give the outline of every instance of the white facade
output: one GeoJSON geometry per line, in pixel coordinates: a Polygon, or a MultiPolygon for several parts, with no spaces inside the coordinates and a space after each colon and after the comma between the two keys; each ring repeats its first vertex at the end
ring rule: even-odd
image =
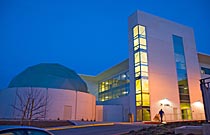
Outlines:
{"type": "Polygon", "coordinates": [[[100,103],[102,104],[97,105],[97,110],[99,110],[95,113],[98,115],[100,115],[99,112],[102,112],[101,116],[98,116],[103,118],[103,121],[118,121],[116,122],[123,121],[129,121],[130,117],[129,115],[130,111],[129,98],[129,96],[125,96],[111,100],[108,100],[104,102],[100,103]]]}
{"type": "Polygon", "coordinates": [[[130,94],[131,98],[130,105],[133,107],[132,112],[136,119],[136,112],[135,89],[136,85],[135,84],[134,53],[133,48],[134,44],[133,37],[133,29],[136,25],[140,25],[146,28],[147,51],[148,63],[148,77],[150,100],[150,115],[151,121],[161,108],[164,109],[165,115],[165,120],[170,121],[181,120],[181,112],[179,94],[177,73],[176,69],[176,65],[173,42],[172,35],[176,35],[183,38],[183,43],[187,74],[188,84],[192,115],[192,119],[204,119],[204,117],[196,117],[204,113],[202,106],[199,110],[192,104],[198,101],[202,102],[202,97],[199,84],[200,76],[200,70],[197,55],[196,48],[193,31],[191,28],[151,15],[140,11],[136,11],[133,15],[129,17],[128,36],[129,34],[129,61],[130,83],[130,94]],[[161,106],[160,102],[164,101],[165,98],[170,104],[167,104],[167,106],[161,106]]]}
{"type": "Polygon", "coordinates": [[[46,110],[46,115],[44,119],[49,120],[82,120],[80,119],[89,120],[96,120],[96,101],[95,96],[92,95],[88,93],[76,91],[74,90],[61,89],[45,88],[37,88],[33,87],[23,88],[19,87],[21,88],[11,88],[5,89],[0,91],[0,118],[8,119],[16,119],[21,118],[22,114],[16,109],[11,105],[16,105],[17,108],[20,108],[18,103],[19,101],[16,92],[18,91],[19,95],[23,96],[24,94],[26,98],[27,92],[28,91],[40,91],[41,93],[39,97],[36,98],[38,98],[43,96],[48,97],[47,101],[46,110]]]}
{"type": "Polygon", "coordinates": [[[110,122],[120,122],[124,121],[123,118],[123,106],[121,105],[97,105],[96,108],[96,119],[97,121],[110,122]]]}
{"type": "MultiPolygon", "coordinates": [[[[123,121],[153,121],[156,114],[158,114],[160,109],[163,109],[164,113],[164,121],[200,120],[205,120],[203,103],[199,79],[207,77],[210,75],[200,73],[201,66],[210,69],[209,56],[204,55],[201,59],[197,53],[194,36],[193,29],[159,17],[139,11],[138,11],[129,17],[128,22],[128,34],[129,58],[96,76],[95,75],[96,83],[94,88],[98,87],[98,99],[101,106],[97,106],[97,112],[107,111],[102,106],[111,105],[122,105],[122,111],[118,111],[119,115],[123,121]],[[176,38],[180,39],[180,43],[176,44],[176,38]],[[121,76],[128,78],[130,78],[125,81],[121,76]],[[180,70],[184,78],[180,78],[180,70]],[[134,34],[137,27],[138,34],[134,34]],[[140,75],[142,75],[137,77],[137,70],[140,75]],[[141,90],[137,90],[137,87],[141,87],[141,90]],[[179,49],[180,45],[181,43],[181,50],[179,49]],[[128,89],[125,87],[129,85],[128,89]],[[124,85],[126,81],[126,86],[124,85]],[[118,98],[116,95],[117,92],[118,98]]],[[[106,120],[106,119],[102,114],[97,116],[101,119],[106,120]]],[[[115,109],[107,109],[111,112],[115,109]]],[[[91,85],[95,85],[92,82],[91,85]]]]}

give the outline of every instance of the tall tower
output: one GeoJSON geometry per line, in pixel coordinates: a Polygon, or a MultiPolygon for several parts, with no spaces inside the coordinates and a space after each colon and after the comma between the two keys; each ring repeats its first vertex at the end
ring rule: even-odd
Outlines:
{"type": "Polygon", "coordinates": [[[147,28],[146,26],[141,24],[138,20],[138,13],[135,13],[134,15],[129,18],[129,53],[130,51],[129,58],[129,67],[131,79],[131,86],[130,86],[132,93],[131,102],[136,106],[133,106],[135,117],[134,117],[136,121],[149,121],[150,119],[150,99],[148,75],[148,56],[147,35],[147,28]]]}
{"type": "Polygon", "coordinates": [[[130,111],[134,116],[135,121],[151,121],[161,108],[166,113],[165,118],[167,121],[186,120],[195,119],[198,112],[193,103],[198,101],[202,102],[202,98],[199,84],[200,72],[196,49],[193,31],[191,28],[166,20],[156,16],[139,11],[137,11],[129,17],[128,23],[129,53],[130,90],[129,99],[130,107],[130,111]]]}

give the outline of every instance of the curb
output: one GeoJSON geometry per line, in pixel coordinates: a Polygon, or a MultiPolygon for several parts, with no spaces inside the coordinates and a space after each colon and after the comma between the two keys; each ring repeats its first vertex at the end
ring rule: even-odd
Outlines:
{"type": "Polygon", "coordinates": [[[51,130],[49,131],[56,130],[63,130],[68,129],[81,128],[91,127],[104,126],[112,126],[115,124],[113,123],[103,123],[99,124],[91,124],[76,126],[65,126],[59,127],[45,128],[47,130],[51,130]]]}

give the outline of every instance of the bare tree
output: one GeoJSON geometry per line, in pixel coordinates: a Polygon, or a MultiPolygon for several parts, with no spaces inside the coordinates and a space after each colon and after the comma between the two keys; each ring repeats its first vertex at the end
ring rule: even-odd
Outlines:
{"type": "Polygon", "coordinates": [[[49,97],[47,91],[46,89],[46,91],[42,89],[34,88],[31,87],[31,88],[25,90],[21,89],[17,89],[16,92],[16,101],[14,105],[11,106],[16,110],[17,110],[17,113],[21,119],[21,123],[22,125],[24,120],[29,120],[29,125],[31,124],[31,120],[38,119],[43,119],[46,117],[47,107],[47,106],[49,102],[49,97]]]}

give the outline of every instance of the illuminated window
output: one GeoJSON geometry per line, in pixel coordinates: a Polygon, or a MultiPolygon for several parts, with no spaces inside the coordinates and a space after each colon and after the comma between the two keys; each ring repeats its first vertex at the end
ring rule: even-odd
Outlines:
{"type": "Polygon", "coordinates": [[[137,46],[139,43],[139,39],[137,38],[135,39],[134,40],[134,46],[137,46]]]}
{"type": "Polygon", "coordinates": [[[141,80],[136,80],[136,91],[139,91],[136,93],[139,93],[141,89],[141,80]]]}
{"type": "Polygon", "coordinates": [[[148,120],[150,120],[150,113],[148,108],[150,104],[149,99],[149,94],[148,75],[148,66],[147,49],[146,30],[146,29],[144,26],[138,25],[133,28],[133,36],[134,50],[133,48],[134,54],[134,62],[135,78],[136,88],[135,86],[136,96],[136,107],[137,121],[148,120]]]}
{"type": "Polygon", "coordinates": [[[100,101],[104,101],[113,99],[118,98],[122,96],[125,96],[129,94],[129,76],[128,71],[126,71],[121,73],[117,75],[116,75],[111,78],[109,78],[101,82],[99,82],[98,100],[100,101]]]}
{"type": "Polygon", "coordinates": [[[139,94],[143,91],[140,90],[136,90],[136,94],[139,94]]]}
{"type": "Polygon", "coordinates": [[[144,50],[148,49],[147,48],[145,45],[140,45],[140,48],[144,50]]]}
{"type": "Polygon", "coordinates": [[[140,38],[140,44],[142,45],[146,45],[146,39],[144,38],[140,38]]]}
{"type": "Polygon", "coordinates": [[[148,75],[148,73],[146,72],[141,72],[141,76],[147,77],[148,75]]]}
{"type": "Polygon", "coordinates": [[[141,101],[141,94],[137,94],[136,97],[136,101],[141,101]]]}
{"type": "Polygon", "coordinates": [[[147,63],[147,53],[145,52],[140,52],[141,54],[141,63],[147,63]]]}
{"type": "Polygon", "coordinates": [[[149,98],[149,94],[142,94],[143,106],[149,106],[150,105],[149,98]]]}
{"type": "Polygon", "coordinates": [[[136,101],[136,106],[141,106],[141,101],[136,101]]]}
{"type": "Polygon", "coordinates": [[[150,108],[144,108],[146,109],[142,109],[143,113],[143,121],[150,121],[150,108]]]}
{"type": "Polygon", "coordinates": [[[135,67],[135,73],[141,72],[140,71],[140,66],[136,66],[138,67],[135,67]]]}
{"type": "Polygon", "coordinates": [[[101,92],[105,91],[105,83],[103,81],[101,84],[101,92]]]}
{"type": "Polygon", "coordinates": [[[134,51],[137,51],[139,49],[139,45],[138,45],[134,47],[134,51]]]}
{"type": "Polygon", "coordinates": [[[148,81],[147,79],[142,79],[142,88],[143,92],[148,92],[149,88],[148,81]]]}
{"type": "Polygon", "coordinates": [[[136,72],[135,75],[136,78],[139,78],[141,74],[140,72],[136,72]]]}
{"type": "Polygon", "coordinates": [[[135,63],[140,63],[140,53],[138,52],[136,53],[135,54],[135,63]]]}
{"type": "Polygon", "coordinates": [[[141,34],[144,38],[146,36],[145,27],[140,25],[139,26],[139,34],[141,34]]]}
{"type": "Polygon", "coordinates": [[[142,65],[141,67],[141,71],[146,72],[148,72],[148,66],[142,65]]]}
{"type": "Polygon", "coordinates": [[[136,106],[140,106],[141,104],[141,99],[142,101],[141,96],[141,94],[137,94],[136,97],[136,106]]]}
{"type": "Polygon", "coordinates": [[[138,26],[135,26],[133,30],[133,35],[134,37],[138,36],[138,26]]]}

